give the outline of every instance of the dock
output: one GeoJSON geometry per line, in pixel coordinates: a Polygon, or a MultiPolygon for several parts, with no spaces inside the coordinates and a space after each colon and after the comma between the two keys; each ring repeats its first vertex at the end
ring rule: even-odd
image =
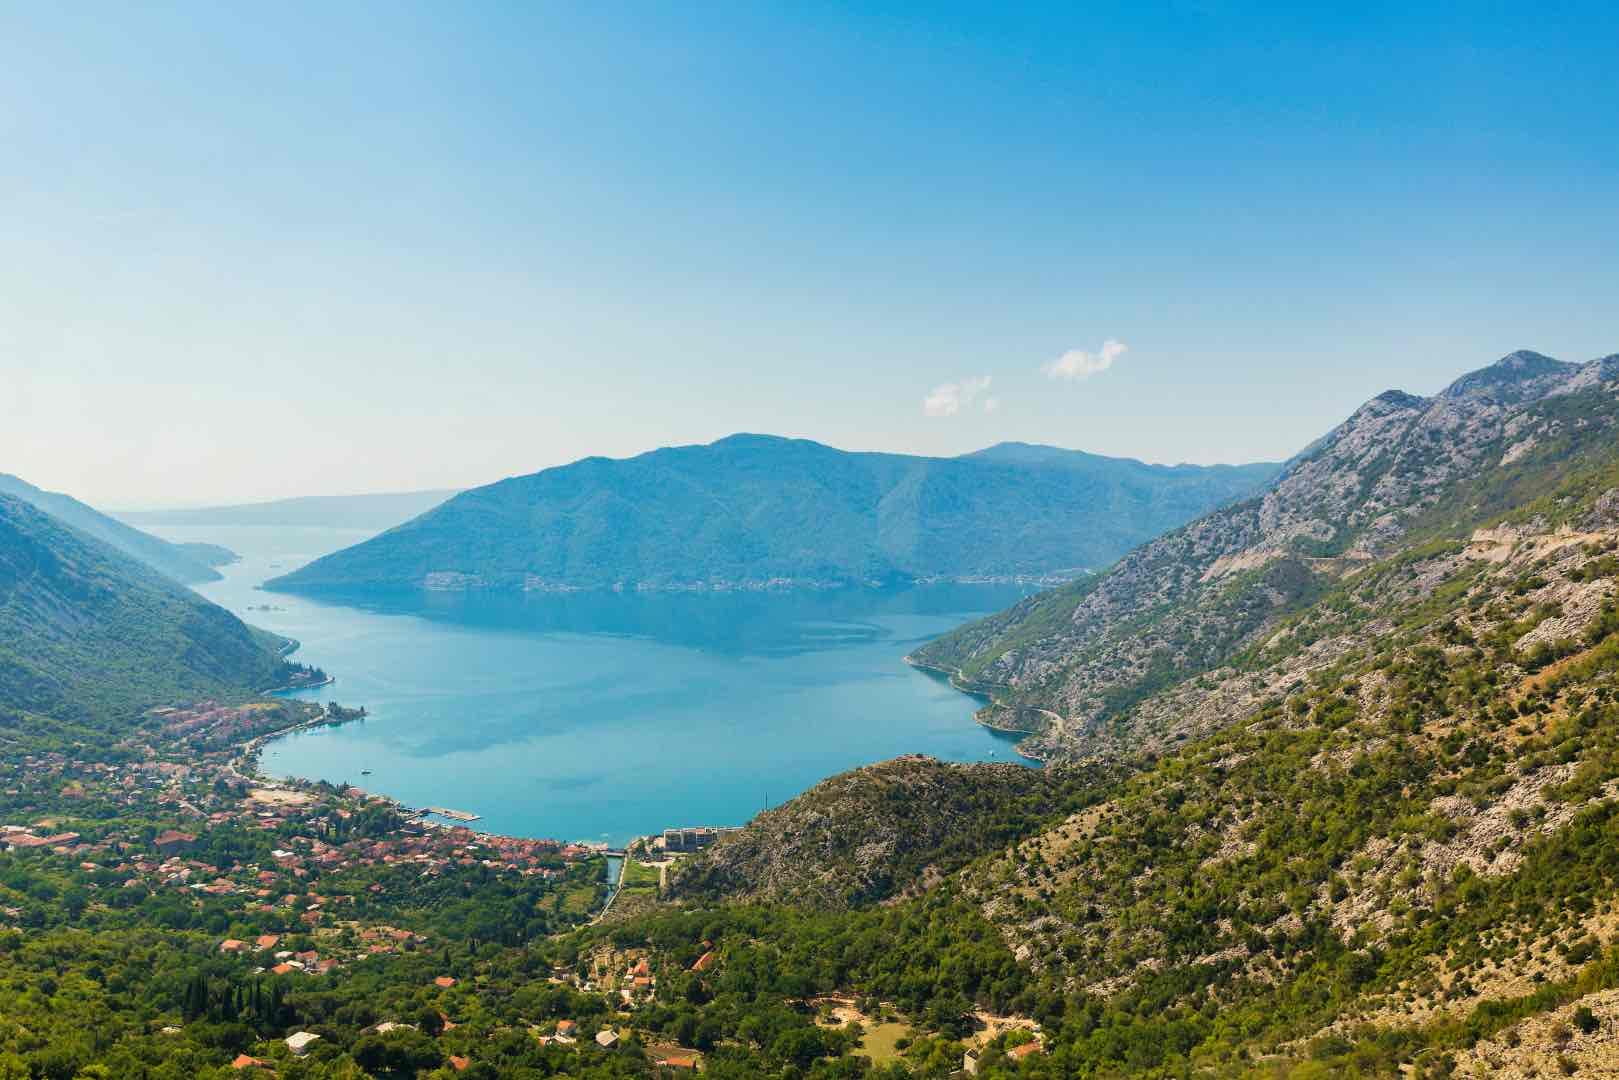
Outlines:
{"type": "Polygon", "coordinates": [[[422,808],[421,813],[430,814],[456,821],[473,821],[480,820],[480,815],[466,811],[449,808],[429,806],[422,808]]]}

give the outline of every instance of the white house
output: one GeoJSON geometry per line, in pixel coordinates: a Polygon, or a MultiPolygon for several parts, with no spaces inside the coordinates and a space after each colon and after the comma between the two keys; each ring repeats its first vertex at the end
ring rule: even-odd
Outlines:
{"type": "Polygon", "coordinates": [[[288,1037],[284,1040],[287,1047],[295,1056],[302,1056],[307,1053],[311,1044],[320,1039],[319,1035],[305,1031],[300,1031],[288,1037]]]}

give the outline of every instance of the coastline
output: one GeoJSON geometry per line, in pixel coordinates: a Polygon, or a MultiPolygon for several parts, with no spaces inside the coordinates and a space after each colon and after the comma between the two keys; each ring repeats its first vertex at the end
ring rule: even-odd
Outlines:
{"type": "MultiPolygon", "coordinates": [[[[269,790],[302,791],[337,787],[328,781],[294,777],[277,777],[263,772],[260,767],[259,753],[268,742],[303,732],[344,725],[362,718],[358,716],[334,717],[320,715],[283,727],[255,735],[239,746],[238,755],[229,767],[242,781],[269,790]]],[[[350,784],[345,789],[351,794],[388,805],[407,821],[429,828],[461,828],[495,839],[526,840],[548,840],[564,846],[574,846],[598,852],[610,849],[611,845],[600,841],[561,840],[553,837],[526,837],[472,828],[470,822],[481,820],[481,815],[438,806],[414,807],[393,796],[350,784]]]]}
{"type": "MultiPolygon", "coordinates": [[[[262,771],[259,754],[271,741],[365,719],[363,714],[334,716],[322,713],[281,728],[257,734],[241,745],[233,770],[246,782],[273,790],[284,789],[300,791],[333,786],[330,781],[293,776],[275,777],[262,771]]],[[[612,850],[613,844],[597,840],[561,840],[554,837],[518,836],[475,827],[474,823],[483,819],[481,814],[438,806],[411,806],[394,796],[349,784],[349,792],[387,804],[404,819],[428,828],[462,828],[496,839],[547,840],[597,851],[612,850]]],[[[986,703],[972,714],[974,723],[988,730],[1019,737],[1012,745],[1013,753],[1043,768],[1046,759],[1023,749],[1023,737],[1034,733],[993,723],[985,717],[995,702],[988,692],[967,686],[956,672],[914,660],[908,655],[901,659],[909,667],[943,676],[954,691],[986,703]]],[[[264,691],[268,697],[335,684],[336,676],[329,676],[322,682],[264,691]]],[[[638,835],[622,845],[627,850],[648,837],[638,835]]]]}
{"type": "Polygon", "coordinates": [[[268,695],[278,695],[305,690],[316,689],[334,684],[336,680],[335,676],[328,675],[324,680],[312,683],[292,684],[280,687],[270,688],[259,692],[268,695]]]}
{"type": "MultiPolygon", "coordinates": [[[[255,784],[313,791],[328,790],[333,783],[350,782],[351,790],[382,800],[404,817],[435,827],[463,827],[487,836],[510,836],[517,839],[551,839],[561,836],[590,836],[594,840],[574,842],[587,847],[604,840],[618,847],[635,837],[684,819],[690,799],[664,799],[646,813],[622,814],[592,812],[590,806],[561,802],[566,809],[556,816],[539,809],[514,816],[503,806],[480,802],[480,788],[455,780],[447,784],[428,774],[398,774],[364,749],[373,737],[358,733],[304,742],[299,750],[275,749],[267,760],[263,750],[277,740],[345,722],[305,713],[299,722],[256,736],[243,748],[241,770],[255,784]],[[456,814],[434,817],[431,807],[440,803],[465,808],[456,814]],[[373,783],[382,788],[402,788],[412,801],[368,787],[373,783]],[[273,775],[266,770],[270,759],[283,771],[273,775]]],[[[806,788],[846,768],[855,768],[918,749],[934,752],[947,760],[980,761],[1013,760],[1037,767],[1045,763],[1018,747],[1025,732],[1012,731],[984,719],[989,696],[950,678],[951,689],[973,700],[947,706],[956,735],[943,740],[937,748],[926,742],[879,753],[853,757],[848,765],[827,766],[802,782],[806,788]],[[976,728],[1005,738],[972,735],[960,722],[970,715],[976,728]]],[[[334,674],[317,681],[288,683],[261,692],[267,696],[319,706],[336,695],[296,693],[330,687],[339,680],[334,674]]],[[[810,594],[829,587],[847,590],[850,596],[866,591],[860,585],[885,586],[883,582],[855,583],[839,581],[801,590],[810,594]]],[[[282,656],[295,657],[304,654],[304,644],[283,630],[282,656]]],[[[665,589],[596,589],[608,597],[615,593],[694,592],[686,588],[665,589]]],[[[726,819],[742,825],[758,807],[738,804],[726,819]]],[[[790,593],[798,583],[774,581],[757,591],[790,593]]],[[[240,583],[262,593],[265,582],[255,582],[256,563],[240,583]]],[[[924,587],[956,580],[936,578],[905,584],[924,587]]],[[[708,592],[717,599],[732,590],[721,587],[708,592]]],[[[905,659],[895,647],[886,663],[905,659]]],[[[986,579],[972,579],[964,584],[986,584],[986,579]]],[[[945,632],[952,621],[931,633],[945,632]]]]}
{"type": "Polygon", "coordinates": [[[1004,734],[1024,736],[1013,743],[1013,751],[1027,760],[1039,763],[1043,767],[1049,763],[1048,759],[1023,748],[1026,737],[1039,733],[1032,730],[993,722],[986,716],[996,704],[991,693],[985,689],[979,689],[966,683],[960,676],[960,669],[949,669],[917,660],[908,655],[903,658],[904,663],[916,669],[944,676],[951,687],[961,693],[984,701],[985,705],[973,713],[974,722],[989,730],[1004,734]]]}
{"type": "Polygon", "coordinates": [[[727,594],[757,592],[827,592],[847,589],[880,590],[948,585],[996,585],[1056,588],[1091,576],[1096,572],[1085,567],[1024,574],[969,574],[870,579],[773,577],[695,581],[626,581],[588,583],[546,580],[530,575],[520,579],[511,577],[490,581],[480,575],[438,570],[417,581],[308,583],[282,581],[287,575],[262,582],[257,588],[263,592],[297,594],[341,593],[359,590],[376,590],[415,593],[472,593],[566,595],[595,593],[608,594],[727,594]]]}

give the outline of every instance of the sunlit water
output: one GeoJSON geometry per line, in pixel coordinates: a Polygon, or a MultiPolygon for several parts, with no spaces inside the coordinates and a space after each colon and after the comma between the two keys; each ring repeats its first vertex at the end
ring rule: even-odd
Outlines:
{"type": "Polygon", "coordinates": [[[268,774],[346,781],[415,806],[444,806],[481,814],[477,827],[513,834],[617,842],[672,826],[743,823],[767,803],[780,803],[834,772],[918,751],[951,761],[1018,760],[1010,740],[971,721],[977,702],[901,661],[911,648],[978,614],[1001,609],[1027,592],[1007,586],[942,586],[901,590],[688,595],[595,593],[562,595],[392,594],[318,598],[260,591],[260,582],[368,535],[348,530],[272,527],[156,527],[160,536],[225,544],[245,557],[199,591],[256,625],[301,641],[297,658],[335,675],[336,683],[298,696],[368,709],[366,721],[290,736],[267,746],[260,763],[268,774]]]}

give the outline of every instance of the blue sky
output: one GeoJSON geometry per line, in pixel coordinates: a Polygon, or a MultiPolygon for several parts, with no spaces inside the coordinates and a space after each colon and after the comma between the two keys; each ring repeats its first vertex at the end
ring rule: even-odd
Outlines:
{"type": "Polygon", "coordinates": [[[1607,5],[1238,5],[432,4],[7,5],[0,14],[0,371],[13,398],[0,433],[0,469],[111,506],[476,484],[595,453],[618,455],[745,430],[808,436],[841,446],[948,454],[1014,438],[1168,462],[1285,458],[1382,388],[1427,392],[1519,346],[1578,361],[1619,350],[1619,81],[1612,76],[1619,17],[1607,5]]]}

